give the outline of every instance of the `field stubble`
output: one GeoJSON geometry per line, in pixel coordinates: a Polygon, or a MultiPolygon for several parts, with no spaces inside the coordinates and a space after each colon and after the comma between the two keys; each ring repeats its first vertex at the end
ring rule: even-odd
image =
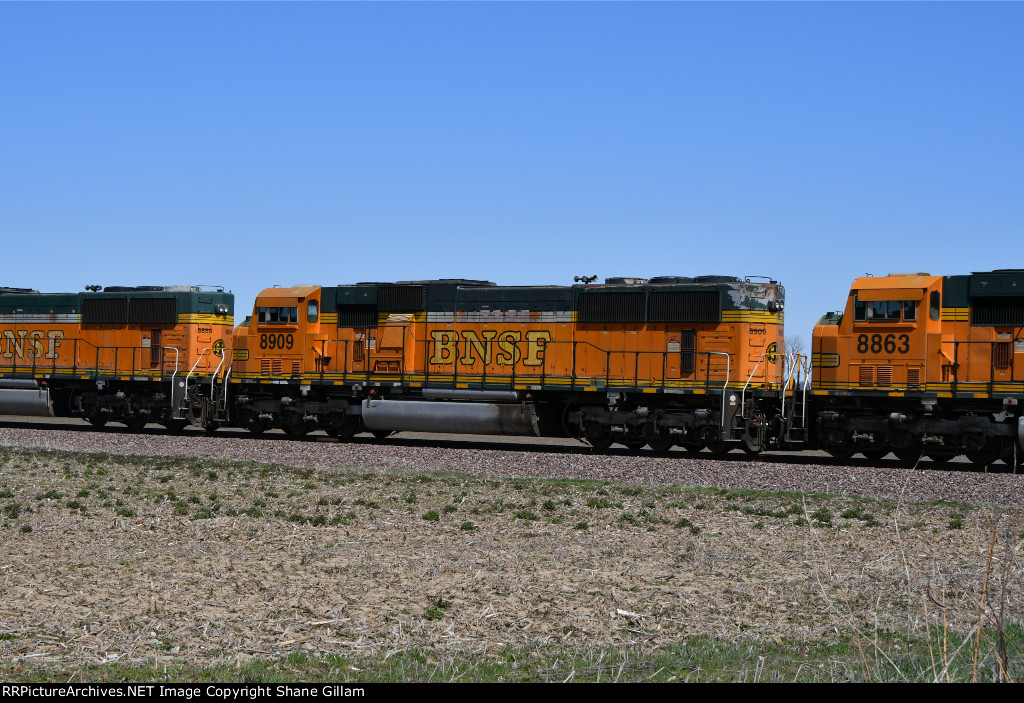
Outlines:
{"type": "MultiPolygon", "coordinates": [[[[730,678],[918,678],[970,678],[971,667],[984,669],[988,678],[1020,677],[1020,636],[1001,642],[997,625],[1019,634],[1022,617],[1020,553],[1024,528],[1018,508],[738,489],[629,484],[590,480],[494,478],[452,472],[384,470],[345,466],[298,467],[182,457],[145,458],[8,448],[0,449],[0,661],[0,678],[63,676],[114,663],[151,668],[231,666],[301,657],[344,657],[334,678],[356,677],[365,662],[403,661],[413,651],[448,662],[500,660],[540,652],[544,678],[585,678],[622,665],[601,664],[605,650],[635,662],[708,644],[748,647],[730,678]],[[767,651],[781,652],[790,660],[765,674],[767,651]],[[913,647],[923,659],[910,667],[901,661],[913,647]]],[[[694,653],[658,669],[634,666],[635,679],[699,678],[707,663],[694,653]]]]}

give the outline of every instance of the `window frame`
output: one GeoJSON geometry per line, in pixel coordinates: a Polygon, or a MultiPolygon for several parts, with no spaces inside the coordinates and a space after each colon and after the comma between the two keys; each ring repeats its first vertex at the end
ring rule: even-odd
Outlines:
{"type": "Polygon", "coordinates": [[[918,323],[917,311],[921,303],[915,300],[895,300],[863,301],[855,294],[854,299],[853,322],[867,324],[889,324],[918,323]],[[875,312],[881,310],[881,315],[875,312]],[[912,315],[907,315],[908,310],[912,315]],[[895,309],[895,316],[892,314],[895,309]]]}
{"type": "Polygon", "coordinates": [[[257,316],[259,325],[292,326],[298,325],[298,305],[294,306],[265,306],[257,307],[257,316]]]}

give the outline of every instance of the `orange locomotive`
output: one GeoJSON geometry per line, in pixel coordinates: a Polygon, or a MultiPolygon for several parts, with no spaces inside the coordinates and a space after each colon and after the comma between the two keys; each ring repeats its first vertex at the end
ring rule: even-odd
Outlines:
{"type": "Polygon", "coordinates": [[[880,458],[891,451],[904,461],[914,461],[923,454],[940,463],[962,453],[979,465],[986,465],[1024,445],[1024,427],[1019,402],[1024,393],[1024,270],[1000,270],[944,277],[913,273],[855,279],[845,312],[825,315],[814,329],[813,353],[816,432],[820,445],[835,456],[845,458],[858,451],[870,458],[880,458]]]}
{"type": "Polygon", "coordinates": [[[815,327],[812,345],[813,384],[803,377],[810,368],[802,354],[785,354],[783,330],[784,288],[775,281],[716,276],[607,279],[604,284],[515,287],[464,279],[266,289],[255,302],[252,316],[232,332],[232,295],[193,287],[109,288],[83,293],[51,294],[0,288],[0,413],[79,415],[98,426],[115,420],[135,429],[154,421],[176,429],[189,423],[211,429],[228,422],[258,432],[277,427],[297,436],[318,429],[343,438],[367,430],[382,438],[396,431],[577,436],[599,449],[617,443],[632,448],[702,450],[825,449],[835,457],[895,455],[911,463],[924,455],[939,463],[962,453],[979,465],[1019,455],[1024,442],[1024,270],[1000,270],[961,276],[904,274],[856,279],[844,311],[826,314],[815,327]]]}
{"type": "Polygon", "coordinates": [[[480,433],[581,435],[598,448],[618,443],[664,450],[677,443],[689,448],[745,446],[756,451],[766,444],[770,422],[777,416],[783,384],[783,288],[775,281],[756,282],[725,276],[608,279],[604,285],[505,287],[482,281],[450,280],[355,284],[335,287],[301,286],[263,290],[255,304],[252,317],[234,331],[231,377],[231,420],[256,432],[278,426],[297,436],[317,428],[342,437],[367,429],[381,436],[400,430],[480,433]]]}
{"type": "Polygon", "coordinates": [[[233,296],[221,290],[202,291],[198,286],[90,287],[87,293],[42,293],[27,289],[0,288],[0,413],[28,415],[81,415],[97,427],[113,420],[137,429],[152,421],[178,430],[188,423],[215,426],[223,388],[213,383],[218,371],[224,369],[224,350],[233,326],[233,296]]]}

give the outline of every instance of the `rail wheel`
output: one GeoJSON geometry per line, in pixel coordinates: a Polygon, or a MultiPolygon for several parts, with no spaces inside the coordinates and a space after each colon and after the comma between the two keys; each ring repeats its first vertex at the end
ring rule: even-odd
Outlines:
{"type": "Polygon", "coordinates": [[[141,431],[147,423],[147,417],[140,415],[135,415],[125,419],[124,423],[130,431],[135,432],[141,431]]]}
{"type": "Polygon", "coordinates": [[[261,419],[254,415],[244,421],[244,427],[250,432],[256,435],[259,435],[266,431],[269,427],[269,423],[267,420],[261,419]]]}
{"type": "Polygon", "coordinates": [[[295,437],[301,437],[306,435],[310,429],[309,423],[300,420],[300,421],[289,422],[284,425],[285,432],[289,435],[295,437]]]}
{"type": "Polygon", "coordinates": [[[850,458],[857,450],[856,444],[853,440],[848,440],[843,442],[829,445],[823,449],[835,459],[844,460],[850,458]]]}
{"type": "Polygon", "coordinates": [[[1003,442],[999,439],[990,439],[982,449],[975,451],[968,451],[964,453],[970,461],[979,467],[983,467],[993,463],[998,459],[1002,457],[1004,450],[1003,442]]]}
{"type": "Polygon", "coordinates": [[[946,464],[956,456],[954,453],[946,452],[929,452],[924,455],[935,464],[946,464]]]}
{"type": "Polygon", "coordinates": [[[889,454],[889,449],[868,449],[866,450],[861,450],[862,455],[869,460],[874,462],[879,461],[889,454]]]}
{"type": "Polygon", "coordinates": [[[675,443],[675,442],[672,436],[666,433],[659,433],[658,435],[647,438],[647,443],[653,452],[660,454],[664,454],[668,452],[675,443]]]}
{"type": "Polygon", "coordinates": [[[894,449],[893,453],[901,463],[906,466],[913,466],[918,462],[922,455],[922,449],[918,446],[909,446],[911,447],[906,447],[894,449]]]}
{"type": "Polygon", "coordinates": [[[734,447],[726,442],[717,440],[713,441],[709,441],[707,444],[708,449],[714,454],[719,456],[723,456],[729,453],[734,447]]]}
{"type": "Polygon", "coordinates": [[[687,438],[678,443],[686,452],[695,454],[701,452],[705,445],[704,441],[699,439],[693,439],[687,438]]]}
{"type": "Polygon", "coordinates": [[[607,426],[594,422],[589,422],[584,425],[583,432],[583,437],[591,446],[595,451],[605,451],[614,443],[615,439],[607,426]]]}
{"type": "Polygon", "coordinates": [[[176,434],[183,431],[187,424],[186,420],[167,420],[161,423],[168,431],[176,434]]]}
{"type": "Polygon", "coordinates": [[[621,444],[631,450],[636,451],[640,450],[647,444],[646,440],[639,438],[629,438],[618,441],[621,444]]]}
{"type": "Polygon", "coordinates": [[[86,418],[91,425],[96,428],[101,428],[105,426],[108,420],[108,416],[104,414],[100,414],[96,415],[93,415],[86,418]]]}
{"type": "Polygon", "coordinates": [[[606,426],[595,423],[588,423],[584,428],[584,437],[589,444],[597,451],[605,451],[613,444],[614,439],[610,431],[606,426]]]}
{"type": "Polygon", "coordinates": [[[394,432],[390,430],[372,430],[371,433],[376,439],[381,440],[391,436],[394,432]]]}
{"type": "Polygon", "coordinates": [[[355,435],[358,431],[360,422],[358,417],[346,416],[340,423],[336,423],[325,429],[328,435],[345,440],[349,439],[355,435]]]}

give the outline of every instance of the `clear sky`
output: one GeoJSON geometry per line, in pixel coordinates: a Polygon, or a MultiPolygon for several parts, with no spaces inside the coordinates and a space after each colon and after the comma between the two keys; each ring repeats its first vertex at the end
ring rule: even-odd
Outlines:
{"type": "Polygon", "coordinates": [[[787,286],[787,332],[806,338],[820,313],[843,306],[853,277],[900,270],[946,274],[1024,266],[1024,3],[961,3],[523,3],[220,3],[0,4],[0,238],[4,265],[0,285],[79,291],[85,285],[220,284],[235,291],[239,320],[259,289],[273,285],[460,277],[489,279],[502,284],[569,284],[574,275],[635,276],[720,274],[773,276],[787,286]]]}

